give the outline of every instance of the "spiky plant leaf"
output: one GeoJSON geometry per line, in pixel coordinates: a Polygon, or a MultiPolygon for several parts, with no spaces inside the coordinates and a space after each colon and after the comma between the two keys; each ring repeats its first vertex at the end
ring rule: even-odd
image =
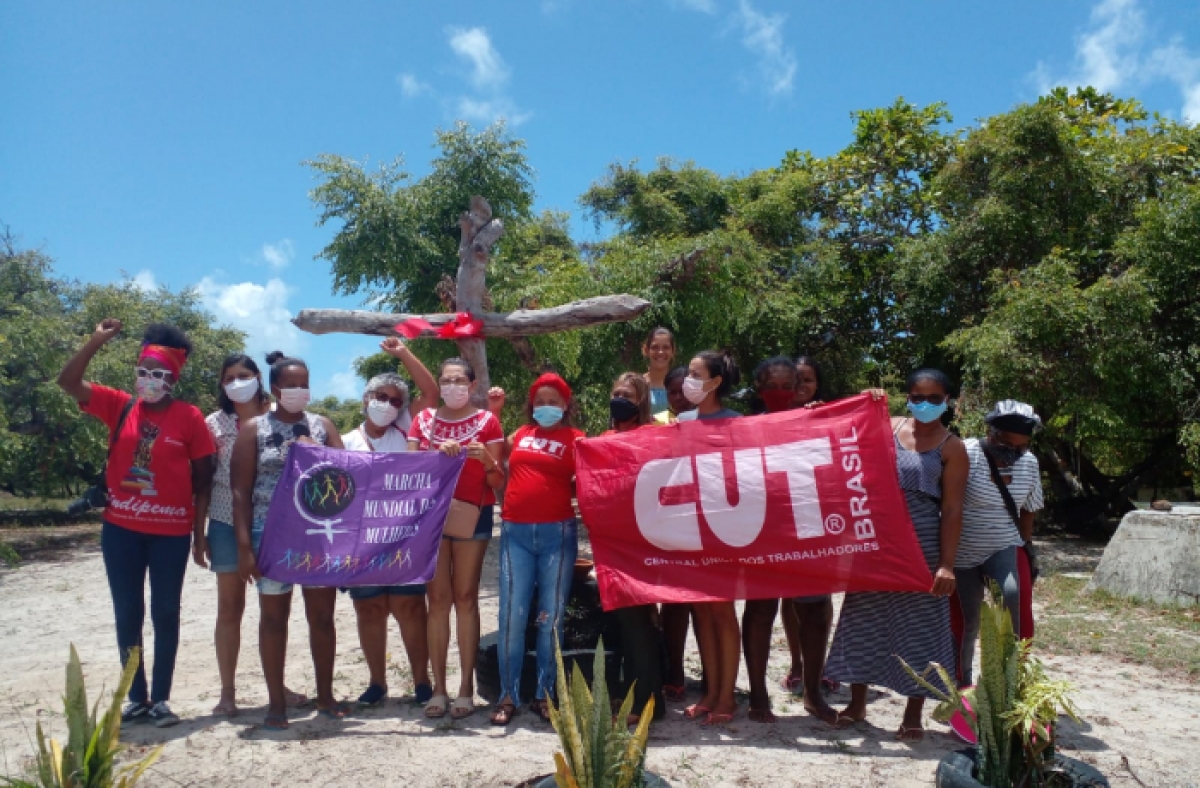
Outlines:
{"type": "Polygon", "coordinates": [[[82,667],[77,651],[71,643],[66,671],[65,692],[63,697],[64,709],[68,731],[67,743],[63,753],[65,761],[62,765],[63,771],[68,774],[86,774],[85,763],[85,754],[94,726],[88,716],[88,703],[82,667]]]}
{"type": "Polygon", "coordinates": [[[572,667],[571,683],[572,703],[575,715],[575,725],[579,732],[580,745],[579,756],[580,760],[573,769],[582,788],[601,788],[596,782],[596,774],[592,754],[594,743],[594,733],[592,721],[593,698],[577,662],[572,667]]]}
{"type": "Polygon", "coordinates": [[[562,753],[555,753],[554,757],[556,766],[555,781],[557,788],[579,788],[578,784],[572,774],[571,770],[562,753]]]}
{"type": "Polygon", "coordinates": [[[609,767],[608,748],[609,738],[614,727],[611,702],[606,680],[605,654],[602,639],[599,639],[593,658],[592,685],[593,704],[591,726],[592,739],[591,744],[591,758],[593,766],[593,774],[604,775],[608,773],[609,767]]]}

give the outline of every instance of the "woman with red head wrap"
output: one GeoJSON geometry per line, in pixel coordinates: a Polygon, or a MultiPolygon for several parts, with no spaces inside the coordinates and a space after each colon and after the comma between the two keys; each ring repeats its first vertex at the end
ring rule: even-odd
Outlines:
{"type": "Polygon", "coordinates": [[[521,677],[525,651],[525,633],[532,601],[537,603],[537,685],[530,704],[541,717],[548,718],[546,700],[554,690],[556,678],[554,643],[559,635],[578,549],[576,520],[573,505],[575,466],[575,442],[585,434],[572,426],[576,406],[570,386],[555,372],[541,375],[530,388],[525,409],[527,422],[508,438],[504,451],[508,466],[508,482],[502,513],[500,565],[499,658],[502,696],[490,719],[494,725],[507,725],[521,704],[521,677]],[[533,599],[535,585],[538,590],[537,600],[533,599]]]}
{"type": "Polygon", "coordinates": [[[134,380],[136,395],[83,380],[88,366],[97,352],[121,331],[121,321],[109,317],[100,323],[87,343],[69,360],[56,381],[78,403],[81,410],[102,420],[110,431],[106,484],[109,496],[103,517],[101,546],[115,613],[119,651],[123,663],[134,646],[141,646],[145,609],[145,582],[149,574],[152,619],[155,639],[152,683],[148,685],[144,667],[139,665],[122,714],[122,722],[152,721],[160,728],[180,722],[168,705],[179,638],[181,593],[194,531],[202,537],[213,475],[215,446],[202,414],[195,406],[174,399],[171,395],[193,346],[177,327],[153,323],[145,331],[134,380]]]}

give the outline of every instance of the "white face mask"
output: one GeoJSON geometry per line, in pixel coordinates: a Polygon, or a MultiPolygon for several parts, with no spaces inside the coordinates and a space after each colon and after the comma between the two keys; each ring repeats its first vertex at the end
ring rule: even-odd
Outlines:
{"type": "Polygon", "coordinates": [[[684,379],[682,386],[682,392],[685,398],[692,404],[697,405],[704,401],[708,394],[704,387],[709,382],[694,378],[689,377],[684,379]]]}
{"type": "Polygon", "coordinates": [[[373,399],[368,403],[367,410],[367,416],[372,423],[379,427],[384,427],[393,423],[396,419],[399,413],[398,409],[386,401],[375,400],[373,399]]]}
{"type": "Polygon", "coordinates": [[[441,397],[447,406],[454,410],[461,408],[467,404],[470,395],[469,390],[469,386],[457,384],[441,386],[440,391],[441,397]]]}
{"type": "Polygon", "coordinates": [[[259,382],[257,378],[250,378],[248,379],[237,379],[229,383],[224,385],[224,390],[227,396],[232,402],[241,404],[248,402],[256,396],[259,390],[259,382]]]}
{"type": "Polygon", "coordinates": [[[290,412],[295,413],[302,412],[310,401],[310,390],[307,388],[289,388],[280,390],[279,403],[281,407],[290,412]]]}

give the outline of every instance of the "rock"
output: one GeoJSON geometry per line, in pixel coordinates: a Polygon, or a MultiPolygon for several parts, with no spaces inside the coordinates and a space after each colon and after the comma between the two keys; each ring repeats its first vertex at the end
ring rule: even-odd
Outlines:
{"type": "Polygon", "coordinates": [[[1137,510],[1126,514],[1104,552],[1087,590],[1102,589],[1116,595],[1143,599],[1165,604],[1200,606],[1200,507],[1180,506],[1169,512],[1137,510]]]}

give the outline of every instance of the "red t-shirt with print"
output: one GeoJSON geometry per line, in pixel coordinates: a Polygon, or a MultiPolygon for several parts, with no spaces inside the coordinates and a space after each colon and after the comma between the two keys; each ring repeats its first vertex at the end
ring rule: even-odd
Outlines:
{"type": "MultiPolygon", "coordinates": [[[[451,440],[459,442],[465,448],[467,444],[476,441],[488,445],[504,441],[504,435],[498,419],[489,411],[481,410],[472,415],[459,420],[448,420],[438,416],[435,409],[427,409],[420,412],[414,420],[408,438],[417,441],[419,450],[432,450],[451,440]]],[[[486,471],[482,461],[467,459],[460,476],[454,494],[455,499],[478,506],[482,506],[494,503],[496,499],[486,480],[486,471]]]]}
{"type": "Polygon", "coordinates": [[[547,429],[536,425],[520,427],[513,436],[511,452],[509,456],[507,489],[504,497],[503,518],[506,522],[531,524],[559,522],[575,517],[572,501],[572,480],[575,475],[575,442],[585,437],[583,431],[562,425],[547,429]]]}
{"type": "MultiPolygon", "coordinates": [[[[215,454],[216,448],[203,416],[195,406],[174,399],[163,411],[148,410],[139,399],[130,410],[115,441],[106,472],[109,501],[103,516],[109,522],[135,531],[158,535],[179,536],[190,534],[194,515],[191,460],[215,454]]],[[[112,433],[126,404],[132,397],[128,393],[92,383],[89,402],[79,408],[104,422],[112,433]]]]}

